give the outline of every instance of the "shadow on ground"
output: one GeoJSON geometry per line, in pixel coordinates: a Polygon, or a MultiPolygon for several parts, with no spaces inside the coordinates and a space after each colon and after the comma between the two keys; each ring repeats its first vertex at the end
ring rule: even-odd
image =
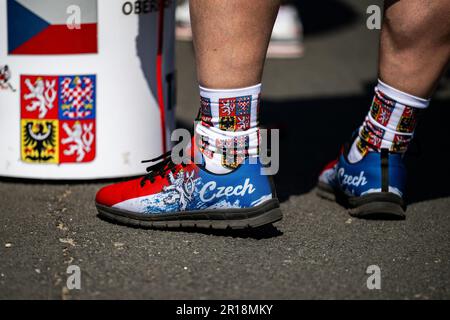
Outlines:
{"type": "MultiPolygon", "coordinates": [[[[353,132],[365,117],[373,95],[373,85],[369,84],[364,95],[274,101],[270,100],[263,100],[261,120],[264,127],[280,129],[280,169],[275,178],[278,194],[280,201],[286,201],[290,196],[307,193],[315,187],[318,175],[327,163],[337,157],[341,144],[348,140],[353,132]]],[[[416,138],[406,155],[405,161],[409,172],[408,178],[407,201],[410,203],[450,196],[450,189],[447,183],[450,179],[450,141],[448,137],[448,122],[450,118],[449,100],[436,100],[432,101],[431,106],[423,116],[416,131],[416,138]]]]}
{"type": "MultiPolygon", "coordinates": [[[[193,233],[200,234],[234,238],[251,239],[259,240],[263,239],[267,239],[277,237],[284,234],[278,228],[271,224],[268,225],[266,225],[254,228],[238,229],[215,229],[207,228],[177,227],[175,228],[177,232],[193,233]]],[[[136,229],[156,229],[160,231],[171,232],[175,229],[174,228],[164,227],[160,228],[140,226],[125,224],[119,222],[100,215],[97,215],[98,218],[102,220],[113,224],[130,227],[136,229]]]]}
{"type": "Polygon", "coordinates": [[[349,5],[341,1],[334,0],[315,2],[317,1],[300,1],[290,1],[297,9],[302,21],[304,32],[307,37],[314,36],[324,33],[324,32],[335,31],[341,28],[351,25],[357,21],[358,17],[358,13],[349,5]]]}

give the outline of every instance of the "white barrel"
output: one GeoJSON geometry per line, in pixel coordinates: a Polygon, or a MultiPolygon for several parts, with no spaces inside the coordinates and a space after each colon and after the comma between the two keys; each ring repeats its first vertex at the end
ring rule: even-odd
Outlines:
{"type": "Polygon", "coordinates": [[[160,0],[131,1],[117,0],[0,0],[0,176],[43,179],[95,179],[136,175],[142,173],[145,167],[140,161],[159,155],[170,147],[170,134],[174,127],[174,1],[160,0]]]}

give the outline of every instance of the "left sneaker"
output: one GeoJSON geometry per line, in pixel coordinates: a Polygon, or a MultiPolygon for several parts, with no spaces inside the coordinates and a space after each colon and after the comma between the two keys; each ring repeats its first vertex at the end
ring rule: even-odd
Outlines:
{"type": "Polygon", "coordinates": [[[317,187],[317,194],[323,198],[336,201],[348,208],[350,215],[361,218],[384,219],[404,219],[406,207],[405,203],[403,199],[405,186],[406,174],[406,169],[403,163],[402,154],[398,153],[391,153],[386,150],[382,150],[382,152],[369,152],[359,161],[355,163],[350,163],[347,158],[348,146],[345,146],[342,150],[338,159],[331,162],[326,166],[320,175],[317,187]]]}
{"type": "Polygon", "coordinates": [[[209,172],[202,166],[194,163],[186,164],[175,164],[171,161],[170,152],[156,159],[160,161],[146,170],[150,172],[141,178],[106,186],[99,191],[96,196],[96,205],[100,215],[109,219],[122,223],[137,226],[166,228],[171,227],[196,227],[222,229],[240,229],[250,227],[257,227],[279,221],[282,217],[271,176],[261,175],[261,164],[242,164],[230,173],[220,175],[209,172]]]}

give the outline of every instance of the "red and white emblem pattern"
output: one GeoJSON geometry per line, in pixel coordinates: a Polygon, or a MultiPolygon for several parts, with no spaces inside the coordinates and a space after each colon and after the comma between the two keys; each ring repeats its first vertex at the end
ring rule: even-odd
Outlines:
{"type": "Polygon", "coordinates": [[[96,75],[57,76],[37,75],[21,75],[21,103],[22,147],[22,160],[29,162],[65,163],[80,163],[93,161],[96,153],[95,97],[96,89],[96,75]],[[56,151],[56,155],[49,153],[52,148],[56,151]],[[39,141],[45,137],[47,140],[39,141]]]}

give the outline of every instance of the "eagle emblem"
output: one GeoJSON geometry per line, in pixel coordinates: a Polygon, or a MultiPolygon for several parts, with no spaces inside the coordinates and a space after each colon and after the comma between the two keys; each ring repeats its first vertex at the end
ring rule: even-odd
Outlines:
{"type": "Polygon", "coordinates": [[[219,126],[221,130],[234,131],[235,131],[236,123],[236,117],[234,116],[225,116],[219,118],[219,126]]]}
{"type": "Polygon", "coordinates": [[[39,162],[58,163],[58,146],[57,142],[58,138],[58,128],[54,120],[22,120],[22,135],[23,139],[22,144],[22,150],[23,160],[30,162],[39,162]]]}

